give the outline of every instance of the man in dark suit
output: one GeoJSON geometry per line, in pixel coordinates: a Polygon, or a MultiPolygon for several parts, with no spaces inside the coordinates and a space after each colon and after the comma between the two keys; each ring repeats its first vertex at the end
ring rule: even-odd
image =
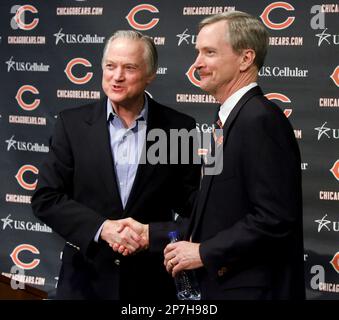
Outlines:
{"type": "Polygon", "coordinates": [[[151,39],[136,31],[118,31],[106,42],[102,62],[103,73],[102,86],[107,97],[96,103],[60,112],[51,143],[51,148],[46,160],[40,168],[38,187],[32,199],[32,207],[35,215],[51,227],[66,240],[57,290],[57,299],[100,299],[163,300],[176,298],[173,282],[163,266],[163,256],[149,245],[149,229],[163,221],[171,221],[174,212],[185,214],[186,201],[194,189],[198,187],[200,171],[196,166],[165,163],[149,163],[148,152],[153,143],[146,138],[153,129],[161,129],[166,136],[173,129],[195,129],[194,119],[157,103],[143,92],[154,78],[157,68],[157,51],[151,39]],[[135,230],[129,227],[130,217],[147,224],[147,229],[135,230]],[[125,248],[118,254],[112,248],[114,242],[125,248]]]}
{"type": "Polygon", "coordinates": [[[277,105],[266,99],[256,82],[266,54],[268,43],[268,34],[261,22],[257,19],[243,12],[231,12],[208,17],[201,22],[196,44],[198,55],[194,64],[201,78],[200,87],[215,97],[221,104],[217,126],[223,129],[223,140],[218,139],[215,143],[215,149],[222,148],[220,160],[223,168],[219,175],[205,175],[202,181],[187,235],[187,240],[168,245],[165,250],[165,267],[174,276],[182,270],[195,269],[202,293],[202,299],[304,299],[302,200],[300,154],[293,130],[289,122],[277,105]]]}

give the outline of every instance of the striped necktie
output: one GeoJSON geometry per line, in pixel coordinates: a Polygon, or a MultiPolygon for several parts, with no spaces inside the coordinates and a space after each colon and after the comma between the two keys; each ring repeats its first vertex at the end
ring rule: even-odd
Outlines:
{"type": "Polygon", "coordinates": [[[213,127],[213,135],[214,141],[217,147],[221,146],[223,143],[223,130],[222,132],[223,125],[219,117],[218,119],[213,127]],[[222,129],[220,130],[215,130],[217,129],[222,129]]]}

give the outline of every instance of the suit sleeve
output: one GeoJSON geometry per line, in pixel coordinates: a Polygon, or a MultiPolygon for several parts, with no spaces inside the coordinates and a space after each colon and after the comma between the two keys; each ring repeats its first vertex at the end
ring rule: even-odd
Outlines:
{"type": "MultiPolygon", "coordinates": [[[[189,145],[191,157],[188,164],[181,164],[172,166],[175,173],[174,186],[171,194],[173,207],[173,212],[179,215],[175,221],[150,223],[149,228],[150,246],[150,250],[157,252],[162,251],[169,242],[168,233],[175,230],[179,232],[179,237],[183,238],[186,232],[195,199],[196,193],[199,186],[201,165],[198,163],[197,158],[193,158],[196,155],[197,141],[192,139],[189,145]]],[[[185,128],[189,131],[193,130],[195,135],[196,126],[195,121],[190,117],[185,126],[185,128]]]]}
{"type": "Polygon", "coordinates": [[[201,243],[200,254],[204,265],[212,276],[216,276],[219,269],[224,267],[228,270],[240,265],[250,264],[252,259],[260,262],[260,259],[267,259],[273,250],[279,250],[284,247],[284,251],[289,240],[302,224],[300,154],[290,123],[282,115],[269,113],[256,118],[245,125],[242,137],[239,136],[239,141],[242,145],[242,149],[238,164],[241,173],[239,179],[243,180],[243,190],[249,204],[246,214],[230,227],[216,234],[213,238],[201,243]]]}
{"type": "Polygon", "coordinates": [[[196,129],[196,124],[194,120],[190,119],[191,120],[186,126],[187,130],[192,134],[192,138],[190,141],[189,148],[190,158],[187,164],[178,165],[177,170],[176,181],[175,186],[173,191],[175,195],[174,202],[173,200],[174,207],[174,211],[178,213],[182,218],[184,217],[189,218],[191,214],[193,206],[196,196],[199,185],[201,174],[201,158],[197,157],[197,152],[199,147],[198,136],[196,129]]]}
{"type": "Polygon", "coordinates": [[[91,209],[79,203],[72,198],[74,166],[74,157],[62,113],[61,113],[55,127],[53,136],[51,140],[50,150],[45,160],[40,167],[39,171],[38,186],[32,198],[32,208],[34,213],[38,218],[49,226],[66,240],[78,247],[86,255],[90,246],[93,242],[96,233],[105,219],[91,209]]]}

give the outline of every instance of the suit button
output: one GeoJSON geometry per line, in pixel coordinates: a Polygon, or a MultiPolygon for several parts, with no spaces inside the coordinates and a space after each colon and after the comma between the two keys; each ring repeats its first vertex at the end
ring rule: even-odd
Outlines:
{"type": "Polygon", "coordinates": [[[217,273],[219,277],[221,277],[229,270],[225,267],[223,267],[219,269],[217,273]]]}
{"type": "Polygon", "coordinates": [[[114,262],[115,265],[119,266],[120,264],[120,260],[119,259],[115,259],[114,262]]]}

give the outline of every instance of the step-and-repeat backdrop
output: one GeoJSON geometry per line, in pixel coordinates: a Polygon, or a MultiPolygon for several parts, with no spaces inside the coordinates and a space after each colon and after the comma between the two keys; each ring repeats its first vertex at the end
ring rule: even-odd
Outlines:
{"type": "MultiPolygon", "coordinates": [[[[48,292],[51,299],[55,296],[63,240],[47,226],[33,216],[30,205],[31,197],[36,186],[40,163],[49,150],[49,139],[59,111],[100,99],[103,95],[101,88],[101,58],[105,40],[117,29],[136,29],[154,38],[160,57],[156,80],[147,90],[158,101],[195,117],[198,131],[210,131],[217,104],[214,99],[200,90],[199,80],[192,66],[195,56],[195,45],[198,21],[211,14],[234,10],[246,11],[260,18],[270,32],[270,46],[265,66],[261,69],[259,82],[268,97],[276,102],[291,122],[302,153],[304,210],[305,268],[307,299],[338,299],[339,295],[339,104],[339,6],[337,1],[314,0],[298,1],[207,0],[135,1],[127,0],[101,1],[97,0],[29,1],[5,0],[0,3],[0,169],[0,273],[12,277],[14,287],[18,279],[48,292]]],[[[275,163],[281,167],[285,163],[275,163]]]]}

